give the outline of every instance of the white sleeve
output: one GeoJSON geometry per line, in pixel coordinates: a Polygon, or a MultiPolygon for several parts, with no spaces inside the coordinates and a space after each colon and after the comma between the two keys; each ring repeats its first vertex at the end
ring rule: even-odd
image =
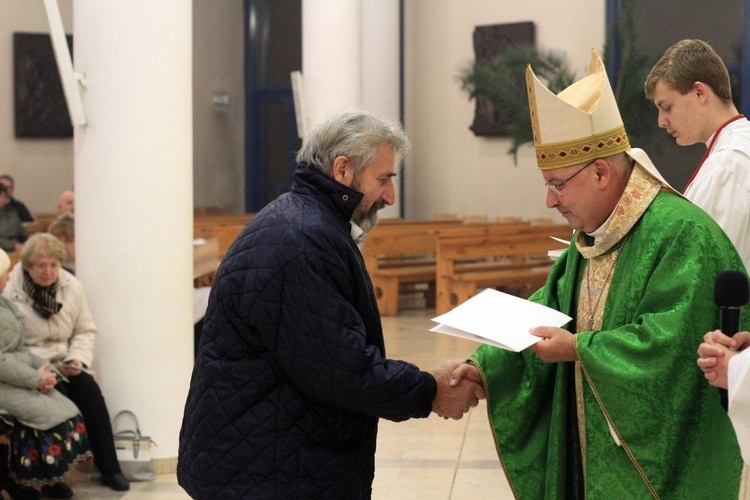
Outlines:
{"type": "Polygon", "coordinates": [[[737,355],[733,356],[729,363],[728,374],[729,415],[736,433],[744,462],[750,465],[750,373],[750,349],[746,349],[737,355]]]}
{"type": "Polygon", "coordinates": [[[685,194],[687,198],[707,212],[722,228],[734,244],[747,266],[750,261],[750,188],[747,181],[747,173],[744,177],[740,174],[750,169],[750,158],[740,151],[728,150],[709,156],[701,170],[703,170],[691,185],[685,194]]]}

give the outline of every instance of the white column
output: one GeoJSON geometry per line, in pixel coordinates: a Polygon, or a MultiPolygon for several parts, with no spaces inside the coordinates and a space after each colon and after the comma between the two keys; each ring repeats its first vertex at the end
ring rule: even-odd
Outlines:
{"type": "MultiPolygon", "coordinates": [[[[303,47],[302,68],[304,84],[304,95],[308,130],[324,120],[328,115],[346,108],[363,107],[376,114],[395,120],[399,120],[400,102],[400,81],[399,0],[302,0],[303,47]]],[[[398,217],[400,210],[401,201],[399,192],[395,204],[381,211],[381,217],[398,217]]]]}
{"type": "Polygon", "coordinates": [[[362,0],[362,102],[365,108],[377,114],[398,120],[400,109],[400,79],[399,0],[362,0]]]}
{"type": "Polygon", "coordinates": [[[141,430],[157,441],[156,457],[173,459],[177,454],[178,434],[192,367],[192,27],[192,4],[184,0],[130,0],[126,2],[104,2],[97,0],[75,0],[74,7],[75,69],[87,73],[88,87],[82,95],[89,124],[75,129],[75,166],[77,269],[98,327],[95,368],[112,417],[121,409],[133,410],[139,418],[141,430]]]}
{"type": "Polygon", "coordinates": [[[304,95],[309,129],[325,120],[329,115],[347,108],[362,106],[362,90],[361,79],[362,75],[361,28],[361,0],[302,0],[302,70],[304,82],[304,95]]]}
{"type": "MultiPolygon", "coordinates": [[[[362,0],[362,101],[363,107],[379,115],[398,121],[400,117],[400,53],[399,0],[362,0]]],[[[400,216],[401,192],[397,190],[396,202],[380,212],[380,218],[390,218],[400,216]]]]}

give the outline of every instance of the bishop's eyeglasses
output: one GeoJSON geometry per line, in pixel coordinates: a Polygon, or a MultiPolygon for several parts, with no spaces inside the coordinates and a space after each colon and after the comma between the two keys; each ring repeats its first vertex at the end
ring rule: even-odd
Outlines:
{"type": "Polygon", "coordinates": [[[559,183],[555,183],[555,184],[547,182],[544,183],[545,187],[558,196],[562,195],[562,190],[567,183],[577,175],[589,166],[599,159],[597,158],[588,163],[572,175],[566,179],[559,183]]]}

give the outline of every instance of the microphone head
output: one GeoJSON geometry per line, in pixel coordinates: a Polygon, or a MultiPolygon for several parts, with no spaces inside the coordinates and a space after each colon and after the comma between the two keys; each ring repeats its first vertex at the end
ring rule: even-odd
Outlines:
{"type": "Polygon", "coordinates": [[[747,277],[744,273],[734,270],[727,270],[719,273],[715,281],[714,294],[714,300],[716,305],[720,307],[741,307],[747,304],[750,299],[750,288],[747,277]]]}

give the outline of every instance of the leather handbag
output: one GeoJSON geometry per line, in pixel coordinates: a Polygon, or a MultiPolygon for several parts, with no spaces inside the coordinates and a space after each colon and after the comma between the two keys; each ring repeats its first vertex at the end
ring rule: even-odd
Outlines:
{"type": "Polygon", "coordinates": [[[137,419],[134,413],[128,410],[122,410],[113,419],[114,442],[118,460],[123,474],[131,481],[152,481],[155,477],[155,471],[153,462],[152,447],[157,445],[149,436],[142,436],[137,419]],[[120,426],[126,418],[131,425],[120,430],[120,426]]]}

